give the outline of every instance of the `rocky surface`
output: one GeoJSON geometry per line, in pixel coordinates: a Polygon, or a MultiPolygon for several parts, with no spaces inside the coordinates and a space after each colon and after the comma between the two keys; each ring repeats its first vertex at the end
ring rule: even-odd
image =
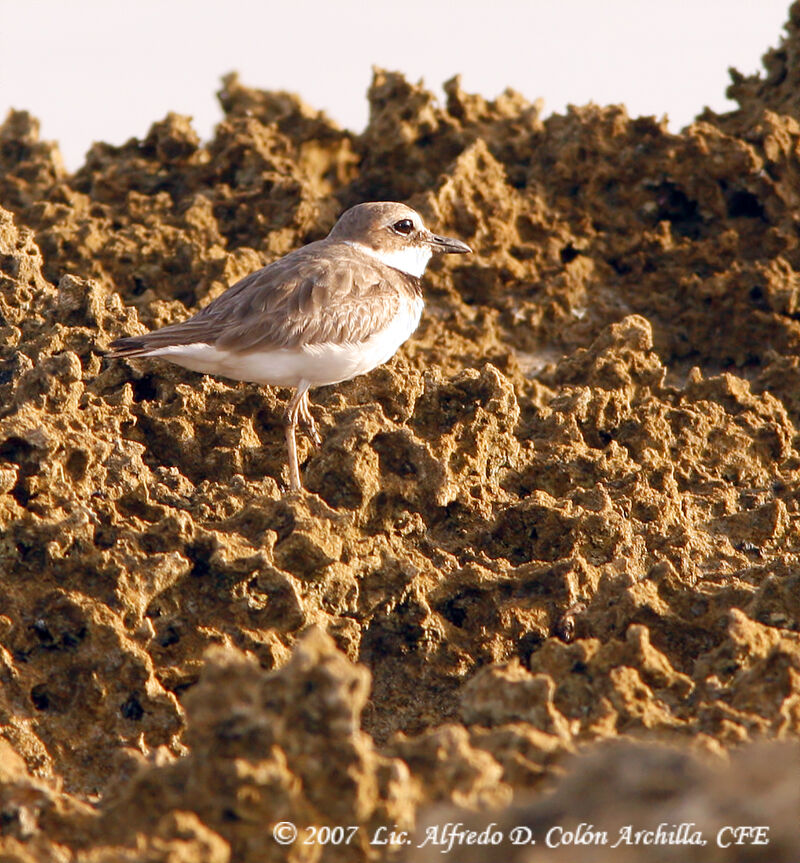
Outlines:
{"type": "Polygon", "coordinates": [[[75,175],[65,171],[56,145],[40,141],[35,119],[13,112],[0,129],[0,838],[5,861],[158,861],[435,859],[404,845],[369,845],[377,828],[420,829],[437,813],[540,825],[582,802],[571,814],[613,829],[615,799],[631,801],[629,822],[728,820],[772,825],[773,843],[736,859],[789,861],[800,846],[794,823],[800,723],[800,121],[800,4],[793,5],[783,46],[766,54],[764,76],[734,79],[731,89],[741,108],[724,116],[707,113],[679,135],[650,118],[629,119],[623,107],[586,107],[548,118],[514,91],[490,102],[448,81],[445,104],[398,73],[375,71],[364,134],[346,132],[290,94],[251,90],[231,75],[219,95],[226,116],[205,145],[185,117],[170,115],[121,148],[97,143],[75,175]],[[474,256],[433,263],[426,279],[427,308],[419,332],[390,363],[369,375],[313,394],[324,445],[300,444],[307,494],[287,497],[281,414],[287,393],[194,374],[155,360],[107,361],[103,351],[112,339],[185,318],[250,270],[328,232],[342,208],[367,199],[408,200],[438,229],[471,243],[474,256]],[[279,846],[271,831],[277,822],[359,827],[349,844],[279,846]],[[741,801],[730,786],[764,789],[769,807],[741,801]]]}

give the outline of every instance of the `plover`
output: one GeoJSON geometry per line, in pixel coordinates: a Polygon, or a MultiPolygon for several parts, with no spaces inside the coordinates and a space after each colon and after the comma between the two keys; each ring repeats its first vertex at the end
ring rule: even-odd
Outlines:
{"type": "Polygon", "coordinates": [[[310,410],[308,392],[311,387],[338,383],[369,371],[390,359],[418,326],[423,306],[421,278],[433,253],[470,253],[471,248],[459,240],[436,235],[426,228],[419,213],[400,202],[361,203],[344,212],[327,237],[292,252],[237,282],[192,318],[140,336],[116,339],[111,345],[111,357],[160,357],[191,370],[261,384],[295,388],[284,415],[290,490],[301,490],[295,433],[298,421],[316,445],[321,442],[310,410]]]}

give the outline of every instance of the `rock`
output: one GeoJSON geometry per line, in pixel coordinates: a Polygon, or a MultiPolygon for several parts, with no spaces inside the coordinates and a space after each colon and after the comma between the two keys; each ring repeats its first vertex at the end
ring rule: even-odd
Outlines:
{"type": "Polygon", "coordinates": [[[509,90],[490,101],[447,81],[443,105],[424,85],[376,68],[369,93],[370,121],[363,133],[348,132],[293,94],[252,89],[228,75],[219,94],[225,116],[209,142],[201,142],[188,118],[169,113],[140,140],[93,146],[79,171],[69,174],[29,113],[12,112],[0,129],[0,646],[0,844],[9,860],[386,860],[396,851],[368,840],[382,824],[409,831],[448,804],[538,826],[554,815],[545,788],[576,818],[612,824],[608,800],[622,800],[629,821],[683,820],[681,805],[775,828],[769,860],[791,859],[784,817],[795,789],[767,794],[764,777],[791,778],[800,723],[800,614],[797,553],[800,546],[800,281],[797,94],[800,5],[794,4],[785,42],[766,56],[767,74],[733,80],[736,112],[704,115],[678,135],[653,118],[630,118],[623,106],[585,106],[543,119],[540,106],[509,90]],[[311,394],[323,445],[297,441],[307,493],[285,497],[284,392],[191,373],[156,359],[108,361],[110,341],[186,318],[265,262],[325,234],[346,205],[383,198],[409,200],[437,230],[468,240],[475,254],[432,261],[424,285],[427,306],[419,329],[393,360],[366,376],[311,394]],[[306,827],[358,827],[349,844],[279,846],[269,832],[282,820],[306,827]],[[695,759],[737,751],[727,780],[695,759]],[[731,796],[740,784],[758,789],[736,810],[731,796]],[[778,756],[759,744],[785,738],[778,756]]]}

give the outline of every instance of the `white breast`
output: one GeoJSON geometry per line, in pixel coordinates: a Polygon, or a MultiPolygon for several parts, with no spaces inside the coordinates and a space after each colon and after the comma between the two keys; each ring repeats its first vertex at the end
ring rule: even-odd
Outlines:
{"type": "Polygon", "coordinates": [[[267,385],[297,387],[302,381],[314,386],[334,384],[367,372],[390,359],[418,326],[423,306],[422,298],[416,298],[413,303],[403,304],[401,310],[386,328],[360,343],[326,343],[293,349],[281,349],[243,353],[224,351],[206,343],[158,348],[149,352],[147,356],[160,356],[189,370],[267,385]]]}

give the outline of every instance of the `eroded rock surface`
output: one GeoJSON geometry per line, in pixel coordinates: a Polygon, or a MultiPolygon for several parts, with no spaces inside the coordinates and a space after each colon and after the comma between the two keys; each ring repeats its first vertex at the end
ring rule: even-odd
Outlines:
{"type": "MultiPolygon", "coordinates": [[[[7,860],[317,860],[321,848],[274,843],[273,824],[360,826],[352,844],[325,848],[325,860],[389,859],[400,852],[366,840],[382,823],[410,831],[440,805],[512,814],[559,781],[562,796],[598,781],[583,748],[626,736],[670,749],[688,764],[777,739],[791,765],[800,728],[800,300],[800,109],[792,83],[800,78],[800,4],[793,5],[784,45],[766,56],[767,74],[731,84],[741,109],[721,117],[709,113],[678,135],[650,118],[630,119],[622,107],[585,107],[543,119],[539,106],[510,91],[490,102],[448,81],[445,104],[398,73],[377,70],[369,92],[370,124],[361,135],[346,132],[290,94],[251,90],[229,75],[219,96],[226,116],[205,145],[184,116],[168,115],[142,141],[95,145],[72,175],[27,113],[12,113],[0,129],[0,837],[7,860]],[[341,209],[364,199],[406,199],[440,230],[468,241],[475,255],[433,263],[426,280],[427,308],[419,331],[391,362],[367,376],[313,394],[324,445],[299,444],[308,495],[287,497],[281,414],[287,393],[193,374],[157,360],[107,361],[102,353],[112,339],[184,319],[254,268],[328,232],[341,209]]],[[[658,757],[629,755],[649,782],[664,768],[658,757]]]]}

